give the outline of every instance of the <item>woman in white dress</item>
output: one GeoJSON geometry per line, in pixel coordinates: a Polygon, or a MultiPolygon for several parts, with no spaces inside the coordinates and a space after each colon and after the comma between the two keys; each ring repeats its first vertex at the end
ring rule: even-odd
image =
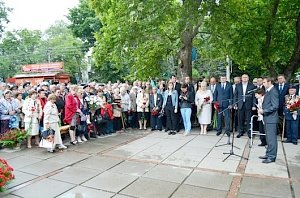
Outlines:
{"type": "Polygon", "coordinates": [[[141,89],[137,95],[136,103],[137,105],[137,113],[139,125],[139,129],[142,130],[142,129],[146,130],[147,128],[147,121],[149,117],[149,94],[146,93],[144,89],[141,89]]]}
{"type": "Polygon", "coordinates": [[[38,145],[39,143],[39,124],[42,117],[43,112],[42,107],[40,102],[37,98],[37,92],[33,90],[29,92],[28,97],[24,102],[22,109],[22,111],[24,114],[25,129],[28,133],[29,135],[27,139],[27,147],[30,148],[31,148],[31,139],[33,135],[35,138],[35,144],[38,145]]]}
{"type": "Polygon", "coordinates": [[[52,149],[48,149],[48,152],[53,152],[54,149],[57,144],[58,146],[58,148],[61,149],[66,149],[67,147],[63,145],[62,138],[61,140],[61,135],[59,125],[60,120],[59,115],[59,113],[56,104],[55,105],[56,98],[55,94],[51,94],[48,96],[48,100],[45,106],[44,107],[44,126],[46,129],[50,128],[54,130],[55,131],[54,138],[53,148],[52,149]]]}
{"type": "Polygon", "coordinates": [[[197,92],[195,98],[195,103],[197,107],[197,115],[198,119],[201,129],[200,134],[207,134],[207,127],[211,122],[212,108],[211,104],[213,100],[213,96],[210,90],[207,90],[207,83],[206,81],[202,81],[200,87],[197,92]]]}

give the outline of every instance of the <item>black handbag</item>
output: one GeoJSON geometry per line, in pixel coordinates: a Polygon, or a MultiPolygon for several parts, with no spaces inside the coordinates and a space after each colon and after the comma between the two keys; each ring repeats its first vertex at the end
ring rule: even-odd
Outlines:
{"type": "Polygon", "coordinates": [[[55,130],[54,130],[50,128],[48,128],[48,129],[41,132],[42,137],[43,139],[47,139],[49,136],[54,135],[55,135],[55,130]]]}

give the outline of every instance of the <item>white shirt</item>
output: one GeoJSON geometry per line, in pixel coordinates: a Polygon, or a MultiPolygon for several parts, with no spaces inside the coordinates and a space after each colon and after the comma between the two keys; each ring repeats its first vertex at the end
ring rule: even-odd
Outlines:
{"type": "Polygon", "coordinates": [[[269,87],[266,91],[267,92],[269,92],[273,87],[273,85],[269,87]]]}
{"type": "Polygon", "coordinates": [[[211,92],[214,93],[215,89],[215,85],[211,85],[211,92]]]}
{"type": "Polygon", "coordinates": [[[245,98],[247,86],[248,83],[242,83],[243,91],[243,102],[245,102],[245,98]]]}
{"type": "Polygon", "coordinates": [[[157,95],[158,94],[153,94],[154,100],[154,105],[156,108],[157,95]]]}

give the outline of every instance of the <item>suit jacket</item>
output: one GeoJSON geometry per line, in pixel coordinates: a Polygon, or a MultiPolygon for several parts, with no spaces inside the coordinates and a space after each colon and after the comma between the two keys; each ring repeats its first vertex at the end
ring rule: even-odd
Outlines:
{"type": "Polygon", "coordinates": [[[154,96],[152,93],[150,96],[150,112],[154,107],[158,107],[158,111],[160,111],[162,107],[163,103],[163,98],[161,94],[157,94],[156,103],[156,104],[155,106],[154,100],[154,96]]]}
{"type": "Polygon", "coordinates": [[[263,118],[265,123],[278,123],[279,120],[278,115],[279,99],[278,101],[279,94],[276,88],[274,87],[272,87],[269,92],[266,91],[262,105],[263,113],[263,118]]]}
{"type": "Polygon", "coordinates": [[[212,85],[210,85],[208,86],[208,90],[211,90],[211,94],[212,92],[213,96],[216,89],[217,83],[215,86],[215,90],[213,92],[212,87],[212,85]]]}
{"type": "Polygon", "coordinates": [[[274,86],[278,92],[279,96],[278,94],[279,102],[279,107],[278,109],[280,117],[282,114],[283,116],[283,110],[285,102],[285,95],[289,94],[288,93],[289,85],[290,84],[284,83],[283,89],[280,93],[279,89],[279,85],[278,83],[274,85],[274,86]]]}
{"type": "Polygon", "coordinates": [[[244,93],[243,92],[243,84],[241,83],[237,84],[235,89],[234,102],[238,104],[237,105],[238,109],[241,109],[244,103],[245,107],[247,110],[251,110],[252,107],[255,107],[256,101],[256,97],[255,99],[254,94],[253,92],[249,94],[248,93],[249,91],[254,89],[256,88],[252,83],[248,82],[246,89],[245,95],[245,102],[243,102],[244,93]]]}
{"type": "Polygon", "coordinates": [[[181,92],[181,84],[177,82],[176,83],[174,88],[177,92],[178,94],[178,98],[181,92]]]}
{"type": "Polygon", "coordinates": [[[299,87],[300,85],[298,83],[296,86],[296,95],[299,96],[300,96],[299,91],[299,87]]]}
{"type": "Polygon", "coordinates": [[[220,83],[217,84],[215,91],[213,95],[214,101],[213,99],[214,103],[216,101],[220,104],[220,108],[226,108],[230,105],[232,104],[233,95],[233,91],[232,86],[229,82],[226,82],[225,87],[225,89],[222,88],[222,84],[220,83]]]}

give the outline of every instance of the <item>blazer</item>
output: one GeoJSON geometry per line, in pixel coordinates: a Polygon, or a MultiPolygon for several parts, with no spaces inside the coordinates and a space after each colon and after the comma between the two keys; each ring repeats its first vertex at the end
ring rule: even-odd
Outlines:
{"type": "Polygon", "coordinates": [[[289,84],[285,83],[284,84],[282,92],[279,91],[279,85],[278,83],[273,86],[276,88],[276,89],[278,93],[279,103],[279,115],[282,115],[283,109],[285,102],[285,95],[289,94],[288,93],[289,88],[289,84]]]}
{"type": "Polygon", "coordinates": [[[222,88],[222,84],[220,83],[217,84],[215,91],[213,95],[213,99],[214,103],[216,101],[220,104],[220,108],[226,108],[230,105],[232,104],[233,96],[233,90],[232,85],[228,82],[226,82],[225,87],[225,89],[222,88]]]}
{"type": "MultiPolygon", "coordinates": [[[[171,92],[172,104],[175,109],[177,109],[178,105],[178,100],[179,98],[178,93],[177,91],[173,89],[172,94],[171,92]]],[[[169,90],[165,91],[163,99],[163,104],[162,108],[164,109],[166,105],[167,100],[169,91],[167,91],[169,90]]]]}
{"type": "Polygon", "coordinates": [[[241,83],[237,84],[235,88],[234,101],[237,105],[238,109],[241,109],[244,103],[246,110],[251,110],[252,107],[255,107],[256,101],[256,99],[253,92],[249,94],[247,93],[251,90],[255,89],[255,87],[252,83],[248,82],[246,89],[245,95],[246,93],[245,102],[243,102],[244,93],[243,92],[243,84],[241,83]]]}
{"type": "Polygon", "coordinates": [[[262,105],[263,113],[263,118],[265,123],[278,123],[279,119],[278,115],[279,101],[278,99],[279,95],[279,94],[276,88],[274,87],[272,87],[269,92],[266,91],[262,105]]]}
{"type": "Polygon", "coordinates": [[[48,123],[57,123],[61,120],[60,119],[58,115],[58,110],[56,104],[49,101],[48,101],[44,107],[44,120],[43,120],[44,122],[44,126],[46,126],[45,124],[48,123]]]}
{"type": "Polygon", "coordinates": [[[152,93],[150,96],[150,111],[155,107],[159,107],[158,108],[158,111],[160,111],[162,107],[163,103],[163,99],[162,95],[157,93],[156,104],[156,106],[155,105],[154,100],[154,96],[152,93]]]}

